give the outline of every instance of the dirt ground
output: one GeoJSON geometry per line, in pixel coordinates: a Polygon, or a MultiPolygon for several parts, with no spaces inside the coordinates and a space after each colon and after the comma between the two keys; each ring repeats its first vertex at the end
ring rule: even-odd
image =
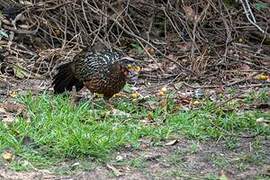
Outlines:
{"type": "MultiPolygon", "coordinates": [[[[210,179],[220,178],[235,179],[265,179],[269,178],[270,172],[270,151],[269,153],[270,141],[261,137],[254,138],[245,138],[240,140],[240,142],[234,150],[229,150],[225,146],[226,142],[196,142],[196,148],[194,149],[194,141],[183,139],[178,139],[178,141],[175,145],[155,147],[147,147],[147,143],[137,150],[128,151],[127,149],[114,154],[114,158],[118,160],[113,160],[105,165],[99,165],[88,171],[78,171],[74,174],[70,175],[57,175],[47,170],[39,170],[28,172],[14,172],[4,167],[1,167],[0,172],[1,179],[85,179],[203,179],[201,178],[210,179]],[[131,163],[123,164],[117,162],[120,158],[123,161],[129,162],[135,159],[141,159],[135,167],[131,163]],[[259,140],[260,140],[261,144],[260,150],[252,148],[252,144],[259,140]],[[249,156],[255,155],[260,156],[259,162],[254,161],[249,161],[249,156]]],[[[64,165],[74,166],[69,163],[64,165]]],[[[74,164],[79,164],[79,161],[74,164]]]]}

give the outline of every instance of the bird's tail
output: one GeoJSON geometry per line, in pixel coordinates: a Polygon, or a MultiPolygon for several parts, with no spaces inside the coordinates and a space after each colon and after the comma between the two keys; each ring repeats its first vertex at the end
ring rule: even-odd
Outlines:
{"type": "Polygon", "coordinates": [[[72,70],[72,62],[69,63],[63,64],[61,65],[57,68],[58,72],[55,76],[54,75],[52,86],[53,84],[54,93],[57,94],[63,93],[63,92],[72,90],[73,86],[75,86],[77,92],[83,88],[83,82],[79,81],[75,76],[72,70]]]}

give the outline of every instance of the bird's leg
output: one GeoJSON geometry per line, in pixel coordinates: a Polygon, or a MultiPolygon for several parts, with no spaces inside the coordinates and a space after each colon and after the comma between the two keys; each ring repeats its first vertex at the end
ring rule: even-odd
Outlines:
{"type": "Polygon", "coordinates": [[[76,92],[76,87],[74,86],[73,85],[71,95],[71,99],[72,103],[76,105],[77,103],[78,105],[78,101],[79,102],[81,97],[79,97],[77,91],[76,92]]]}
{"type": "Polygon", "coordinates": [[[109,97],[104,97],[104,99],[105,103],[108,108],[109,110],[110,108],[110,111],[114,110],[114,106],[112,105],[111,98],[109,97]]]}

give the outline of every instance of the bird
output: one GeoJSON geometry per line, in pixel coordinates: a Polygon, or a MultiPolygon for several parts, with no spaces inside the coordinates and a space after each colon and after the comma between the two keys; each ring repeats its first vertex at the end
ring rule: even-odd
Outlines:
{"type": "Polygon", "coordinates": [[[118,93],[122,90],[126,83],[130,74],[134,75],[138,73],[139,69],[134,59],[128,56],[125,56],[121,53],[115,50],[111,51],[109,50],[93,51],[86,49],[84,49],[74,57],[74,58],[71,62],[65,63],[57,67],[58,73],[53,77],[53,81],[52,83],[55,95],[56,94],[64,93],[66,91],[70,91],[74,90],[79,91],[85,86],[91,93],[103,94],[103,98],[108,101],[113,95],[118,93]]]}

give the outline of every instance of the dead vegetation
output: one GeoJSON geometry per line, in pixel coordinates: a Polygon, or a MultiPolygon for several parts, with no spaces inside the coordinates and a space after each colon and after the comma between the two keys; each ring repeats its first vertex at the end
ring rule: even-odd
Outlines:
{"type": "Polygon", "coordinates": [[[257,85],[262,83],[255,78],[259,75],[269,75],[270,63],[269,56],[270,52],[269,17],[269,5],[261,1],[254,1],[250,3],[244,0],[238,2],[229,0],[223,1],[203,1],[153,0],[145,1],[137,0],[99,1],[95,0],[91,1],[84,0],[68,1],[64,0],[52,1],[5,1],[2,7],[0,45],[3,57],[1,67],[2,77],[6,75],[14,75],[20,78],[49,78],[53,68],[58,61],[67,61],[84,46],[92,46],[99,48],[117,48],[137,58],[145,68],[141,75],[149,80],[168,80],[173,81],[190,80],[209,85],[213,84],[231,86],[248,82],[257,85]]]}

